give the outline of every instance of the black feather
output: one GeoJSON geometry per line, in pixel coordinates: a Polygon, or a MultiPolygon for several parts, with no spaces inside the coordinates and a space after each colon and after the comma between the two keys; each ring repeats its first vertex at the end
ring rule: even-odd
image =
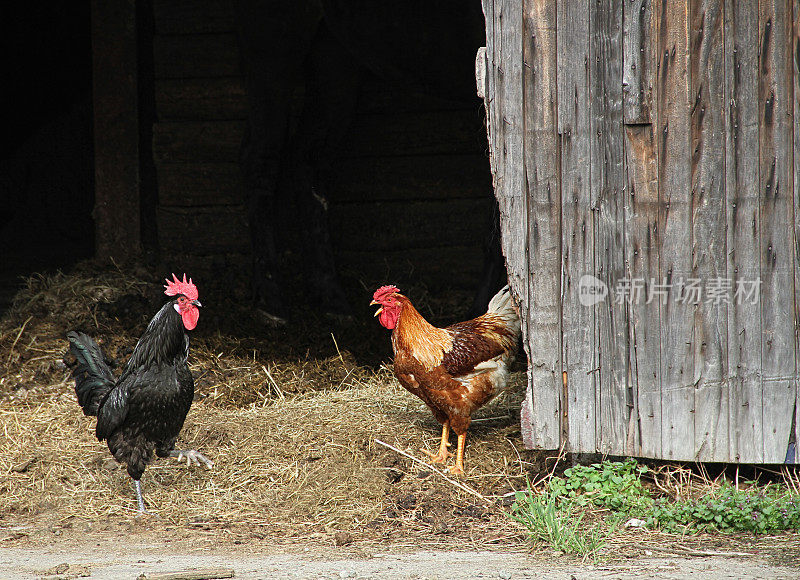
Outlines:
{"type": "Polygon", "coordinates": [[[78,399],[86,414],[97,415],[96,434],[99,440],[106,440],[115,460],[125,464],[131,477],[138,481],[155,452],[162,457],[168,456],[174,446],[194,397],[194,383],[187,363],[189,346],[189,339],[180,316],[174,309],[175,300],[166,303],[153,318],[137,344],[119,379],[115,382],[98,346],[86,335],[72,332],[67,335],[79,363],[74,374],[78,399]]]}
{"type": "Polygon", "coordinates": [[[78,363],[73,372],[73,377],[76,383],[75,388],[78,401],[85,415],[96,416],[101,401],[114,386],[115,380],[106,362],[100,347],[88,335],[78,332],[70,332],[66,335],[70,343],[70,350],[76,358],[78,363]]]}

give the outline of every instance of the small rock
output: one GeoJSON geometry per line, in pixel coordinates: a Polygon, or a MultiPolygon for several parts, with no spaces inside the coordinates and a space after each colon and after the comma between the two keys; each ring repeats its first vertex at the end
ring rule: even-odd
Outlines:
{"type": "Polygon", "coordinates": [[[353,541],[352,535],[348,532],[344,531],[340,531],[335,533],[334,537],[335,545],[338,547],[345,546],[351,544],[353,541]]]}
{"type": "Polygon", "coordinates": [[[500,570],[499,572],[498,570],[498,577],[502,580],[509,580],[512,578],[512,574],[509,572],[504,570],[500,570]]]}
{"type": "Polygon", "coordinates": [[[17,473],[22,473],[26,472],[36,459],[34,458],[29,458],[11,468],[11,471],[17,473]]]}

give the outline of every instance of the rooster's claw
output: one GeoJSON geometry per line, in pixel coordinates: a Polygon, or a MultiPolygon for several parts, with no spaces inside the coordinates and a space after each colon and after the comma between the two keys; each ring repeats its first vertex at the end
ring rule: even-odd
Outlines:
{"type": "Polygon", "coordinates": [[[180,461],[186,460],[187,467],[193,464],[199,467],[201,462],[209,469],[213,468],[213,462],[200,453],[194,450],[174,450],[170,452],[170,456],[180,461]]]}

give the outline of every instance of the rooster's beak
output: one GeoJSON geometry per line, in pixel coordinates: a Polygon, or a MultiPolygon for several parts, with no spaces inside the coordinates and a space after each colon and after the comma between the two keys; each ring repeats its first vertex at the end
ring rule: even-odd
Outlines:
{"type": "Polygon", "coordinates": [[[193,300],[191,303],[196,306],[199,307],[201,307],[202,306],[199,300],[193,300]]]}
{"type": "MultiPolygon", "coordinates": [[[[381,306],[374,314],[374,316],[378,316],[382,311],[383,309],[381,306]]],[[[380,303],[374,300],[372,300],[370,304],[370,306],[375,305],[380,305],[380,303]]]]}

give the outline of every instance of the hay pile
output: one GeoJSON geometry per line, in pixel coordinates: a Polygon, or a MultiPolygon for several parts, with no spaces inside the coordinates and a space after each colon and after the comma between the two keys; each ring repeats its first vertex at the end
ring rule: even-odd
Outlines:
{"type": "MultiPolygon", "coordinates": [[[[189,468],[170,460],[155,460],[142,479],[145,501],[164,525],[222,528],[242,526],[271,538],[297,538],[339,530],[374,538],[408,538],[410,534],[442,542],[454,534],[483,539],[515,533],[498,509],[507,493],[522,486],[534,454],[522,450],[518,421],[519,394],[504,395],[480,412],[468,438],[466,484],[488,498],[484,501],[452,485],[436,473],[375,442],[376,438],[421,458],[420,447],[436,450],[440,429],[423,404],[400,387],[386,365],[365,366],[348,348],[379,335],[378,349],[388,352],[388,339],[368,315],[352,329],[317,328],[304,334],[304,326],[269,330],[218,317],[205,308],[189,355],[198,393],[177,446],[200,450],[215,462],[215,469],[189,468]]],[[[41,519],[97,521],[131,518],[136,507],[130,479],[93,435],[93,418],[84,417],[76,403],[67,365],[65,331],[77,327],[97,338],[118,373],[147,322],[162,302],[160,279],[143,272],[105,271],[86,265],[72,273],[33,277],[0,323],[0,519],[6,523],[41,519]]],[[[225,305],[236,319],[241,310],[231,302],[225,305]]],[[[524,381],[521,372],[515,378],[519,387],[524,381]]]]}

